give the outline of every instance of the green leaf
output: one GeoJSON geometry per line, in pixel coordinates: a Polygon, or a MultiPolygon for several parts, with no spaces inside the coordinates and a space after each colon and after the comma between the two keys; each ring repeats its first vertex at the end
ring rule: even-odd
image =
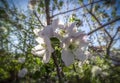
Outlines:
{"type": "Polygon", "coordinates": [[[94,23],[96,21],[94,17],[92,15],[91,19],[94,23]]]}
{"type": "Polygon", "coordinates": [[[57,0],[54,0],[54,3],[57,5],[58,4],[57,0]]]}
{"type": "Polygon", "coordinates": [[[37,10],[40,14],[40,7],[38,7],[37,10]]]}
{"type": "Polygon", "coordinates": [[[42,0],[39,5],[39,7],[43,8],[44,6],[44,4],[42,0]]]}
{"type": "Polygon", "coordinates": [[[95,12],[100,8],[99,4],[96,4],[94,8],[93,7],[93,12],[95,12]]]}
{"type": "Polygon", "coordinates": [[[80,3],[83,3],[83,0],[79,0],[80,3]]]}
{"type": "Polygon", "coordinates": [[[52,37],[51,39],[50,37],[52,47],[55,49],[55,48],[60,46],[60,42],[59,39],[55,38],[57,37],[52,37]]]}
{"type": "Polygon", "coordinates": [[[63,6],[63,1],[60,1],[59,4],[60,7],[63,6]]]}
{"type": "Polygon", "coordinates": [[[103,13],[103,17],[105,18],[109,17],[107,13],[103,13]]]}
{"type": "Polygon", "coordinates": [[[35,79],[41,78],[39,76],[41,75],[41,71],[36,71],[33,76],[34,80],[35,79]]]}
{"type": "Polygon", "coordinates": [[[115,7],[112,11],[112,16],[115,17],[116,17],[116,9],[115,7]]]}

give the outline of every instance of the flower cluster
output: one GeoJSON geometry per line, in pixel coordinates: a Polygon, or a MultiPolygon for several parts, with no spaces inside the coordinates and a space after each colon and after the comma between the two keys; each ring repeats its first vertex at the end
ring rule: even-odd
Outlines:
{"type": "Polygon", "coordinates": [[[38,45],[32,49],[32,53],[35,55],[39,56],[39,57],[43,56],[43,61],[44,63],[48,63],[50,59],[50,57],[52,53],[54,50],[51,45],[51,43],[50,38],[53,37],[57,36],[57,33],[56,35],[55,30],[58,28],[56,27],[61,27],[64,25],[59,24],[58,25],[59,21],[57,18],[56,20],[54,20],[52,24],[45,27],[44,28],[43,30],[38,29],[34,29],[34,34],[35,32],[36,36],[38,36],[36,39],[36,41],[40,44],[38,45]]]}
{"type": "Polygon", "coordinates": [[[32,49],[32,52],[33,54],[38,56],[41,57],[43,56],[43,61],[44,63],[48,63],[50,59],[52,52],[54,52],[54,50],[51,45],[51,41],[50,38],[55,37],[60,40],[62,50],[61,53],[62,59],[66,66],[67,66],[71,65],[74,61],[74,59],[75,59],[79,60],[83,62],[85,59],[86,61],[87,56],[85,54],[86,47],[88,46],[88,43],[86,34],[83,32],[79,32],[76,27],[76,23],[74,23],[66,25],[60,24],[59,20],[58,19],[54,19],[56,20],[53,20],[52,24],[45,27],[41,30],[37,29],[34,30],[34,32],[38,37],[37,36],[36,41],[40,44],[38,45],[32,49]]]}

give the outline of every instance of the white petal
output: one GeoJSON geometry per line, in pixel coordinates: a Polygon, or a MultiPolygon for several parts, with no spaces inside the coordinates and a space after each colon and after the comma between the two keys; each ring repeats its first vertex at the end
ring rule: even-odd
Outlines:
{"type": "Polygon", "coordinates": [[[86,48],[88,46],[89,42],[88,41],[84,39],[84,35],[82,39],[80,39],[80,45],[81,47],[85,47],[86,48]]]}
{"type": "Polygon", "coordinates": [[[37,55],[35,56],[42,57],[45,53],[47,51],[44,50],[40,50],[42,51],[37,51],[31,54],[37,55]]]}
{"type": "Polygon", "coordinates": [[[41,37],[43,37],[43,30],[42,30],[38,32],[38,36],[41,37]]]}
{"type": "Polygon", "coordinates": [[[82,50],[78,49],[75,51],[74,52],[74,53],[76,57],[75,58],[83,62],[84,61],[88,58],[87,57],[83,52],[82,50]]]}
{"type": "Polygon", "coordinates": [[[44,41],[44,39],[40,37],[37,37],[36,40],[39,44],[45,44],[44,41]]]}
{"type": "Polygon", "coordinates": [[[79,32],[75,33],[71,36],[75,38],[83,39],[84,36],[86,36],[86,34],[82,32],[79,32]]]}
{"type": "Polygon", "coordinates": [[[88,36],[86,34],[84,37],[83,35],[83,40],[86,42],[88,42],[88,36]]]}
{"type": "Polygon", "coordinates": [[[19,71],[18,76],[18,77],[22,78],[27,74],[28,70],[25,68],[23,68],[23,69],[19,71]]]}
{"type": "Polygon", "coordinates": [[[74,30],[76,23],[77,22],[73,23],[69,26],[67,30],[69,34],[70,37],[72,35],[77,32],[75,31],[74,30]]]}
{"type": "Polygon", "coordinates": [[[75,28],[76,23],[72,23],[68,28],[69,33],[72,33],[73,31],[74,26],[75,28]]]}
{"type": "Polygon", "coordinates": [[[74,61],[74,54],[73,56],[72,52],[68,51],[70,50],[64,49],[66,50],[62,50],[62,54],[60,55],[62,55],[62,59],[66,66],[67,66],[71,65],[74,61]]]}
{"type": "Polygon", "coordinates": [[[85,42],[81,40],[80,42],[80,46],[86,48],[87,47],[89,43],[87,42],[85,42]]]}
{"type": "Polygon", "coordinates": [[[24,57],[19,57],[18,60],[19,63],[24,63],[26,58],[24,57]]]}
{"type": "Polygon", "coordinates": [[[40,51],[44,49],[44,47],[40,45],[35,46],[33,49],[32,47],[32,51],[40,51]]]}
{"type": "Polygon", "coordinates": [[[55,21],[54,19],[51,26],[54,31],[57,27],[58,28],[59,19],[55,19],[55,21]]]}
{"type": "Polygon", "coordinates": [[[47,49],[46,52],[44,56],[43,57],[43,61],[44,63],[48,63],[50,59],[51,54],[47,49]]]}
{"type": "Polygon", "coordinates": [[[49,25],[45,27],[42,32],[42,36],[46,36],[50,38],[51,37],[53,36],[53,30],[51,26],[52,25],[49,25]]]}
{"type": "Polygon", "coordinates": [[[46,50],[47,48],[49,52],[53,52],[54,50],[51,45],[51,42],[49,38],[48,37],[44,37],[44,39],[46,46],[46,50]]]}
{"type": "Polygon", "coordinates": [[[60,24],[59,23],[58,28],[65,30],[64,25],[60,24]]]}
{"type": "Polygon", "coordinates": [[[72,39],[69,37],[65,38],[63,38],[62,41],[63,46],[62,44],[63,48],[65,47],[68,48],[71,43],[70,40],[72,39]]]}
{"type": "Polygon", "coordinates": [[[54,51],[51,45],[50,39],[48,37],[44,37],[44,38],[46,45],[46,53],[43,57],[43,61],[44,63],[48,63],[50,59],[52,52],[54,51]]]}
{"type": "Polygon", "coordinates": [[[45,54],[45,48],[43,46],[39,45],[38,45],[33,48],[32,49],[31,53],[35,55],[40,57],[44,55],[42,54],[45,54]]]}
{"type": "Polygon", "coordinates": [[[37,37],[38,35],[38,34],[40,30],[41,29],[34,29],[33,32],[34,32],[37,37]]]}

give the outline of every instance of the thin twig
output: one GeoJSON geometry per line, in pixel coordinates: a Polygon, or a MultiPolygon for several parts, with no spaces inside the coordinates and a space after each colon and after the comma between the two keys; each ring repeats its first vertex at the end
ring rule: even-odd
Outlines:
{"type": "Polygon", "coordinates": [[[110,42],[107,47],[106,54],[108,57],[110,53],[110,49],[113,42],[115,38],[119,31],[119,27],[116,32],[112,38],[111,38],[110,42]]]}
{"type": "MultiPolygon", "coordinates": [[[[90,12],[87,7],[85,7],[89,14],[91,12],[92,14],[92,8],[90,12]]],[[[101,42],[97,39],[98,42],[101,47],[101,42]]],[[[97,32],[95,33],[98,38],[98,33],[97,32]]],[[[88,21],[87,21],[90,27],[91,29],[91,26],[88,21]]],[[[97,17],[94,15],[90,15],[93,16],[95,18],[97,17]]],[[[84,2],[83,5],[85,5],[84,2]]],[[[94,4],[90,5],[93,6],[93,5],[94,4]]],[[[97,20],[97,19],[96,18],[96,20],[97,20]]]]}
{"type": "MultiPolygon", "coordinates": [[[[99,25],[99,26],[103,26],[102,25],[95,15],[90,11],[88,9],[88,11],[95,19],[99,25]]],[[[111,40],[111,36],[108,31],[104,28],[105,33],[108,35],[111,40]]]]}
{"type": "Polygon", "coordinates": [[[68,13],[74,11],[78,10],[82,8],[90,5],[93,4],[103,1],[105,0],[100,0],[98,1],[92,2],[88,4],[86,4],[80,7],[73,9],[63,12],[58,13],[50,17],[52,18],[59,15],[68,13]]]}
{"type": "Polygon", "coordinates": [[[118,19],[113,20],[110,22],[106,23],[94,30],[88,33],[87,35],[90,35],[95,32],[105,27],[106,26],[111,24],[115,22],[120,20],[120,18],[116,18],[118,19]]]}
{"type": "Polygon", "coordinates": [[[37,14],[34,10],[33,12],[35,16],[36,16],[38,20],[41,25],[41,26],[45,27],[42,23],[37,14]]]}
{"type": "Polygon", "coordinates": [[[62,77],[59,66],[57,61],[56,52],[53,52],[52,55],[53,60],[57,70],[57,74],[59,79],[59,83],[62,83],[62,77]]]}

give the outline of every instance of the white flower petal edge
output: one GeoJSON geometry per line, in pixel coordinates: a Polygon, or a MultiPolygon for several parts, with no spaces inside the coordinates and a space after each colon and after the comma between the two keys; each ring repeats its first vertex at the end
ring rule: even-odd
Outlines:
{"type": "Polygon", "coordinates": [[[68,50],[68,49],[64,49],[63,51],[62,49],[62,56],[61,54],[62,58],[62,59],[66,66],[70,66],[74,61],[74,55],[72,54],[73,53],[68,50]]]}
{"type": "Polygon", "coordinates": [[[76,24],[76,22],[72,23],[69,27],[68,25],[66,29],[67,31],[69,36],[71,36],[75,34],[77,32],[75,28],[76,24]]]}
{"type": "Polygon", "coordinates": [[[44,50],[44,47],[39,44],[40,45],[35,46],[32,50],[33,52],[38,51],[44,50]]]}
{"type": "Polygon", "coordinates": [[[36,36],[40,35],[38,34],[40,30],[41,29],[34,29],[33,31],[36,36]]]}
{"type": "Polygon", "coordinates": [[[37,37],[36,40],[40,45],[43,44],[45,44],[44,39],[40,37],[37,37]]]}
{"type": "Polygon", "coordinates": [[[25,68],[24,68],[18,72],[18,77],[22,78],[27,74],[28,70],[25,68]]]}
{"type": "Polygon", "coordinates": [[[82,62],[84,62],[87,58],[87,57],[84,53],[79,47],[74,53],[75,54],[75,58],[81,61],[82,62]]]}
{"type": "Polygon", "coordinates": [[[49,38],[48,37],[44,37],[44,38],[46,45],[46,53],[43,57],[43,61],[44,63],[48,63],[50,59],[51,55],[54,50],[51,45],[51,42],[49,38]]]}
{"type": "Polygon", "coordinates": [[[49,26],[46,26],[43,30],[39,32],[39,36],[43,38],[45,36],[49,37],[49,38],[53,36],[53,31],[51,25],[47,25],[49,26]]]}
{"type": "Polygon", "coordinates": [[[33,54],[39,57],[42,57],[45,53],[47,51],[44,50],[40,50],[42,51],[32,51],[33,54]]]}
{"type": "Polygon", "coordinates": [[[24,63],[26,58],[24,57],[19,57],[18,60],[19,63],[24,63]]]}

